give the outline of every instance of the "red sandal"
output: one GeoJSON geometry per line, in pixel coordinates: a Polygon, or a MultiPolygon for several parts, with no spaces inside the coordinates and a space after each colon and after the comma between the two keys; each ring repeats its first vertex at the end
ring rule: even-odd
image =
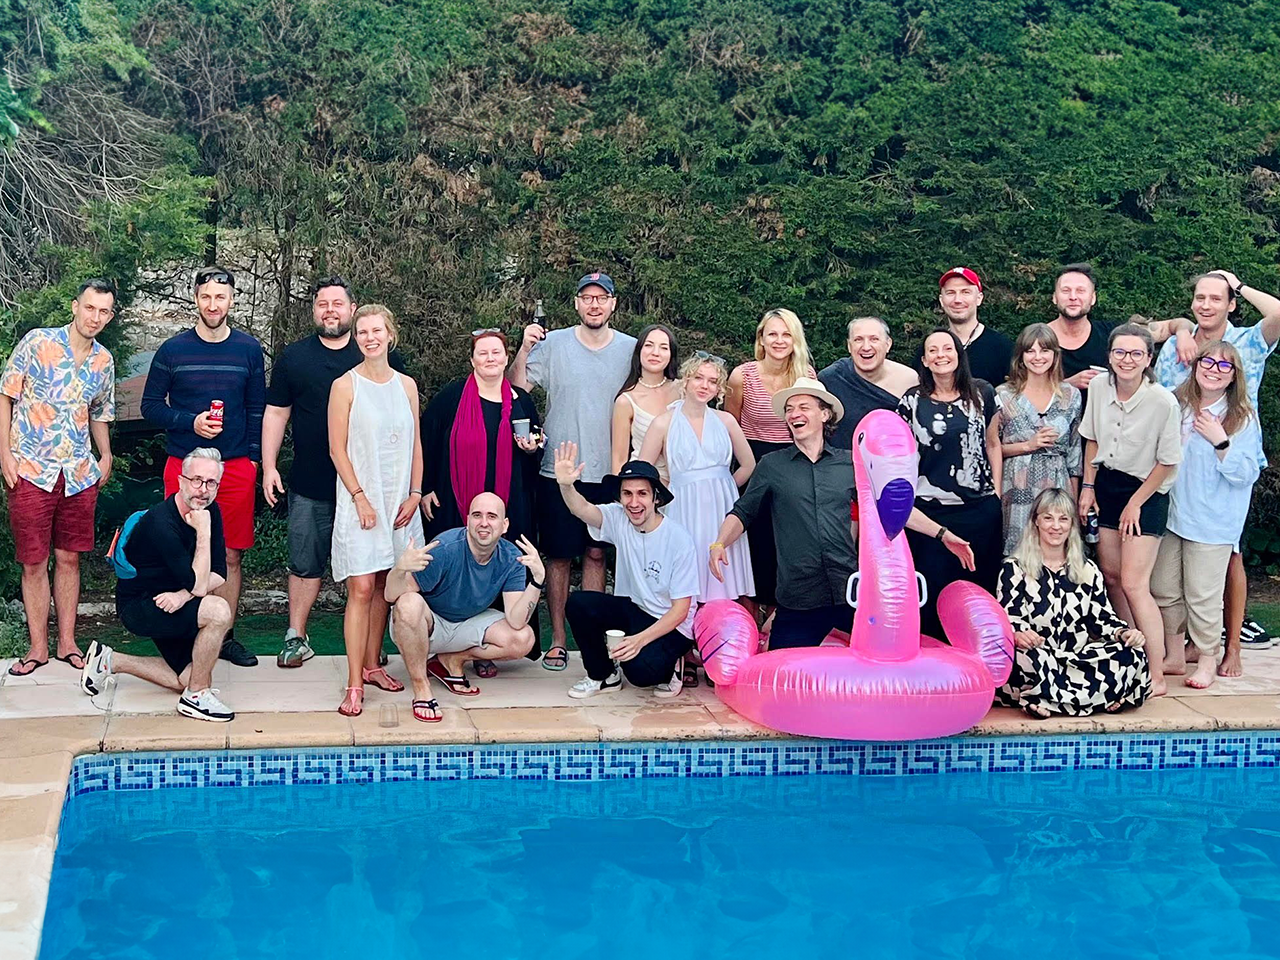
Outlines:
{"type": "Polygon", "coordinates": [[[443,716],[438,701],[433,698],[428,700],[414,700],[412,706],[412,712],[415,719],[422,722],[442,722],[443,716]],[[427,711],[431,711],[435,714],[434,716],[424,715],[427,711]]]}

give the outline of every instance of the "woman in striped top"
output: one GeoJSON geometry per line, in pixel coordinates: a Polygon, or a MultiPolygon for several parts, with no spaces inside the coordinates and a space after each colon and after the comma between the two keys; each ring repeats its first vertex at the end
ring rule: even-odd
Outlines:
{"type": "MultiPolygon", "coordinates": [[[[756,327],[753,360],[735,367],[729,378],[723,409],[738,420],[758,462],[765,454],[790,447],[792,440],[785,422],[773,413],[772,395],[794,385],[799,377],[816,377],[800,319],[793,311],[778,307],[765,313],[756,327]]],[[[755,603],[768,607],[775,606],[776,558],[771,511],[763,509],[749,529],[750,552],[756,587],[755,603]]]]}

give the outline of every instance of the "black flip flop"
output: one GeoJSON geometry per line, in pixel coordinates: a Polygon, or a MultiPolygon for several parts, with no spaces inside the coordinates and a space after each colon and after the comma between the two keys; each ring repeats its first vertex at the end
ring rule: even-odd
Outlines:
{"type": "Polygon", "coordinates": [[[11,675],[17,677],[22,677],[29,676],[41,667],[47,664],[49,660],[40,661],[33,658],[29,658],[17,662],[11,665],[7,672],[11,675]],[[19,672],[15,669],[28,664],[35,664],[30,669],[23,672],[19,672]]]}
{"type": "Polygon", "coordinates": [[[67,664],[76,670],[83,670],[85,665],[84,654],[77,652],[64,656],[55,656],[53,659],[67,664]],[[72,661],[73,657],[80,659],[81,663],[77,667],[72,661]]]}

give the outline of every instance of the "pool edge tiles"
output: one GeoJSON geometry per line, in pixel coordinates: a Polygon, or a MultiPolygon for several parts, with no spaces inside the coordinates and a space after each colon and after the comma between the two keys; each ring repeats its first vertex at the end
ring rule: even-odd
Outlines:
{"type": "Polygon", "coordinates": [[[471,779],[507,779],[579,782],[642,778],[830,775],[897,776],[990,773],[1029,773],[1080,770],[1155,770],[1206,767],[1280,767],[1280,732],[1238,731],[1200,734],[1098,734],[1017,738],[970,738],[900,743],[873,743],[811,740],[595,743],[317,748],[100,754],[78,757],[72,768],[66,801],[85,794],[109,791],[323,785],[471,779]]]}

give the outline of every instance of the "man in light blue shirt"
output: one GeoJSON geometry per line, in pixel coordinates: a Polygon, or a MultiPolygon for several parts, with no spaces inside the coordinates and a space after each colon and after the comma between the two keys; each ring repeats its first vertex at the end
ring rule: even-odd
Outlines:
{"type": "MultiPolygon", "coordinates": [[[[1216,340],[1222,340],[1233,345],[1241,356],[1249,399],[1257,412],[1259,391],[1267,360],[1280,340],[1280,299],[1242,283],[1236,275],[1227,271],[1214,271],[1195,278],[1191,307],[1194,320],[1178,318],[1168,321],[1169,338],[1160,351],[1154,368],[1158,381],[1168,389],[1177,389],[1191,373],[1191,364],[1200,346],[1216,340]],[[1264,316],[1254,326],[1237,326],[1239,300],[1241,296],[1264,316]]],[[[1235,677],[1242,675],[1240,652],[1247,597],[1247,580],[1241,552],[1234,552],[1228,570],[1225,597],[1226,651],[1218,672],[1220,676],[1235,677]]],[[[1251,636],[1261,636],[1260,642],[1249,643],[1251,647],[1270,647],[1272,640],[1260,629],[1250,629],[1251,636]]],[[[1266,467],[1266,459],[1258,446],[1259,467],[1266,467]]]]}

